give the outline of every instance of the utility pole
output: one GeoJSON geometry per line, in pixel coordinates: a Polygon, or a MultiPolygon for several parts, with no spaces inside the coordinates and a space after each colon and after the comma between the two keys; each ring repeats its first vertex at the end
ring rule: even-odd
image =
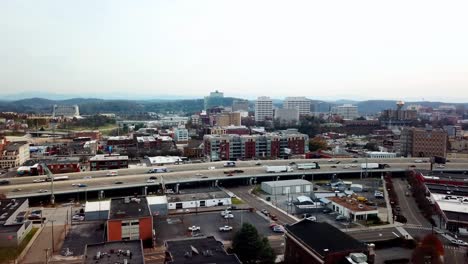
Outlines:
{"type": "Polygon", "coordinates": [[[51,251],[53,255],[54,250],[55,252],[54,248],[55,250],[54,242],[55,238],[54,240],[54,224],[52,224],[56,221],[54,220],[48,220],[51,222],[52,226],[52,251],[51,251]]]}
{"type": "Polygon", "coordinates": [[[45,264],[48,264],[48,254],[49,248],[45,248],[47,249],[44,249],[45,253],[45,264]]]}

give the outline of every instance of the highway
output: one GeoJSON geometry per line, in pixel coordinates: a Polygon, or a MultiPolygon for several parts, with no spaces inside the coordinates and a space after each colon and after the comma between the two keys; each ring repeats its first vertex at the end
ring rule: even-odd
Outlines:
{"type": "MultiPolygon", "coordinates": [[[[323,159],[313,160],[300,160],[262,160],[260,165],[256,165],[256,161],[238,161],[236,168],[223,168],[224,162],[197,163],[191,164],[174,165],[164,166],[171,171],[167,173],[160,173],[148,174],[149,167],[143,167],[117,170],[118,176],[106,177],[107,171],[89,171],[77,173],[60,174],[69,176],[70,180],[54,182],[54,191],[58,193],[77,192],[82,192],[84,188],[88,191],[132,187],[158,185],[164,182],[164,184],[173,184],[181,182],[196,182],[259,177],[288,176],[297,178],[304,174],[308,175],[312,174],[316,175],[323,174],[361,173],[360,164],[365,163],[365,159],[335,159],[331,162],[323,159]],[[294,172],[270,174],[266,173],[264,166],[271,165],[287,165],[291,162],[300,163],[310,163],[315,161],[319,163],[321,168],[316,170],[295,170],[294,172]],[[236,173],[232,176],[228,176],[223,172],[228,171],[238,169],[245,171],[242,173],[236,173]],[[153,183],[146,182],[150,176],[156,176],[157,180],[153,183]],[[84,184],[88,187],[81,188],[71,185],[74,184],[84,184]],[[90,179],[83,179],[86,177],[93,177],[90,179]],[[118,181],[123,184],[114,184],[118,181]]],[[[23,197],[29,194],[36,194],[33,196],[46,195],[37,193],[41,189],[46,189],[50,191],[51,186],[51,182],[44,182],[36,183],[32,181],[42,178],[46,176],[24,176],[22,177],[9,178],[10,184],[0,186],[0,193],[4,193],[9,197],[23,197]]],[[[389,164],[391,167],[383,170],[371,170],[376,172],[391,171],[402,171],[408,169],[412,164],[417,169],[430,170],[430,163],[415,163],[415,158],[398,158],[396,159],[368,159],[367,163],[382,163],[389,164]]],[[[456,159],[446,164],[445,170],[468,170],[468,159],[456,159]]]]}

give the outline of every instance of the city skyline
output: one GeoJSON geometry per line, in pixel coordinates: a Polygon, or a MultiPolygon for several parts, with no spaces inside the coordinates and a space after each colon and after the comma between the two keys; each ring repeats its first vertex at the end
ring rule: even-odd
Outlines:
{"type": "Polygon", "coordinates": [[[288,5],[270,1],[223,3],[218,1],[142,2],[138,4],[118,1],[83,1],[71,4],[58,1],[0,2],[0,32],[3,36],[0,51],[0,94],[4,96],[25,92],[33,93],[70,94],[86,97],[149,99],[165,96],[191,98],[205,95],[214,90],[222,90],[227,96],[254,99],[265,94],[273,98],[297,96],[326,100],[342,99],[361,100],[376,99],[463,102],[468,101],[468,59],[466,30],[467,18],[463,13],[468,4],[462,2],[445,5],[423,1],[382,3],[367,1],[360,4],[343,2],[339,5],[298,1],[288,5]]]}

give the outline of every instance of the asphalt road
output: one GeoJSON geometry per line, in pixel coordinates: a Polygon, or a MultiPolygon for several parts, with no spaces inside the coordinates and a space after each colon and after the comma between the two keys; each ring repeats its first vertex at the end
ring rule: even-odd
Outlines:
{"type": "Polygon", "coordinates": [[[393,179],[393,184],[398,197],[399,206],[400,206],[402,214],[407,218],[407,223],[405,224],[426,227],[431,227],[431,225],[423,216],[420,212],[420,210],[417,205],[412,195],[408,196],[404,195],[407,191],[411,191],[407,187],[408,184],[406,180],[393,179]]]}

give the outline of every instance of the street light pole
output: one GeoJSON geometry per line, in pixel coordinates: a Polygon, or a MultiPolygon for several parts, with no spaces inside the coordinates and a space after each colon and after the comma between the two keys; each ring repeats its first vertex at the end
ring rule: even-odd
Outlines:
{"type": "Polygon", "coordinates": [[[51,251],[53,255],[53,253],[55,248],[54,243],[54,224],[52,224],[56,221],[54,220],[48,220],[51,222],[52,226],[52,251],[51,251]]]}

